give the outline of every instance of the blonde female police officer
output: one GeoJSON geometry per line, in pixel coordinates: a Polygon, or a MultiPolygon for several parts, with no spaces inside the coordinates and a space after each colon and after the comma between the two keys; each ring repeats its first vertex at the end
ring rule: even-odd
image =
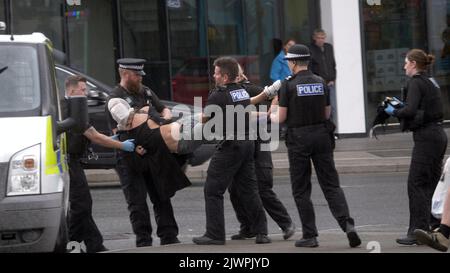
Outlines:
{"type": "Polygon", "coordinates": [[[441,176],[442,164],[445,154],[448,140],[445,132],[442,127],[442,123],[444,116],[443,105],[441,91],[436,81],[427,75],[427,70],[434,61],[434,56],[426,54],[423,50],[417,49],[412,49],[407,55],[404,68],[407,76],[410,77],[404,96],[404,107],[400,109],[396,110],[391,107],[386,108],[386,113],[394,116],[400,119],[403,126],[403,131],[412,131],[414,139],[414,146],[408,181],[408,192],[410,212],[410,222],[408,231],[406,237],[401,237],[396,240],[398,244],[405,245],[413,245],[418,243],[414,234],[414,229],[421,229],[426,231],[430,231],[430,225],[434,228],[439,225],[439,221],[431,216],[431,201],[433,193],[441,176]]]}
{"type": "Polygon", "coordinates": [[[279,96],[279,109],[275,106],[277,99],[273,103],[271,118],[273,122],[286,122],[288,127],[286,142],[290,165],[291,180],[294,198],[299,212],[302,224],[303,238],[295,243],[296,247],[318,247],[318,232],[315,222],[315,215],[311,197],[311,159],[314,164],[319,183],[327,200],[332,213],[347,236],[351,247],[356,247],[360,245],[361,241],[354,228],[354,220],[350,217],[349,210],[344,193],[340,186],[338,174],[335,167],[333,155],[333,149],[327,122],[330,116],[330,102],[328,89],[325,81],[308,70],[308,65],[312,55],[306,46],[297,44],[290,48],[286,57],[293,76],[287,79],[282,85],[279,96]]]}

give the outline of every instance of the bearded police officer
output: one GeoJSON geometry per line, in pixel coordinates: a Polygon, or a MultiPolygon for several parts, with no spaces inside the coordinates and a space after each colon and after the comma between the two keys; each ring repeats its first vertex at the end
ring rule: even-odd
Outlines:
{"type": "Polygon", "coordinates": [[[297,44],[289,49],[286,59],[294,75],[281,84],[279,99],[279,110],[276,104],[276,98],[273,104],[271,118],[273,122],[286,122],[288,127],[286,142],[290,165],[291,180],[294,198],[299,212],[302,224],[303,238],[295,243],[296,247],[318,247],[318,232],[315,221],[315,215],[311,197],[311,159],[314,164],[319,183],[328,202],[331,211],[342,229],[347,235],[351,247],[356,247],[360,245],[361,241],[354,228],[354,220],[350,217],[349,210],[344,193],[340,186],[338,174],[335,167],[331,139],[326,123],[330,116],[330,102],[328,89],[325,81],[308,70],[308,65],[311,57],[309,49],[305,46],[297,44]]]}
{"type": "MultiPolygon", "coordinates": [[[[225,245],[225,228],[223,196],[228,187],[232,187],[234,192],[232,198],[237,198],[232,202],[239,202],[246,215],[252,215],[251,229],[256,235],[256,244],[263,244],[271,242],[267,235],[267,221],[258,192],[255,174],[253,154],[254,154],[254,142],[249,137],[249,114],[245,113],[245,129],[241,131],[237,129],[240,115],[226,112],[227,108],[239,106],[248,107],[251,102],[250,96],[243,86],[236,83],[239,71],[238,64],[234,58],[224,57],[216,60],[214,64],[215,68],[214,78],[216,83],[216,89],[209,96],[207,106],[216,108],[223,113],[223,130],[214,132],[225,139],[213,156],[208,169],[206,182],[204,187],[206,218],[206,232],[204,236],[193,238],[194,243],[200,245],[225,245]]],[[[216,112],[214,117],[207,117],[203,114],[204,122],[217,116],[216,112]]]]}
{"type": "MultiPolygon", "coordinates": [[[[157,235],[161,240],[161,245],[180,243],[177,238],[178,232],[178,227],[174,215],[172,205],[170,199],[164,200],[158,195],[154,185],[151,173],[143,173],[142,170],[144,164],[139,156],[135,153],[130,153],[118,152],[117,170],[130,214],[130,219],[134,233],[136,234],[136,247],[152,246],[152,229],[149,210],[146,202],[147,191],[153,204],[157,228],[157,235]]],[[[121,80],[120,84],[112,91],[110,98],[121,98],[128,102],[136,111],[146,106],[150,106],[149,118],[160,124],[162,124],[172,118],[171,111],[163,105],[155,93],[149,87],[142,85],[142,77],[145,76],[144,68],[145,60],[141,59],[121,59],[117,61],[121,80]]],[[[117,124],[112,118],[107,109],[110,118],[111,128],[116,128],[117,124]]],[[[120,134],[120,139],[127,139],[126,132],[120,134]]]]}

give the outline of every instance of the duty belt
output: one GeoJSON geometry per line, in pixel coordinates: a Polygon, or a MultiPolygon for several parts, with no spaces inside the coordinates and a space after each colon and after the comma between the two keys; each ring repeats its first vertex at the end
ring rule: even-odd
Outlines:
{"type": "Polygon", "coordinates": [[[293,131],[304,130],[312,130],[316,129],[323,128],[325,127],[325,123],[318,123],[318,124],[302,126],[298,127],[289,127],[288,129],[293,131]]]}

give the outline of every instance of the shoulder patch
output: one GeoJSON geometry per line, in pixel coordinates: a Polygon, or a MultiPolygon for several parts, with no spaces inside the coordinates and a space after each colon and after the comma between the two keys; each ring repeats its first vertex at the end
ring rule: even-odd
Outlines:
{"type": "Polygon", "coordinates": [[[240,89],[236,90],[230,92],[231,99],[232,97],[233,102],[238,102],[248,100],[250,99],[250,96],[248,92],[244,89],[240,89]]]}
{"type": "Polygon", "coordinates": [[[297,85],[297,96],[301,97],[314,96],[321,96],[325,95],[325,91],[323,83],[315,83],[311,84],[303,84],[297,85]]]}

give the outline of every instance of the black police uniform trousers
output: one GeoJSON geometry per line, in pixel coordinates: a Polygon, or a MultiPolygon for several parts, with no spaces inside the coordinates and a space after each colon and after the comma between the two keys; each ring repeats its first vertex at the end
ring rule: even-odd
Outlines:
{"type": "Polygon", "coordinates": [[[225,240],[224,200],[223,195],[230,186],[233,192],[232,198],[234,203],[239,202],[239,207],[243,208],[243,215],[252,215],[250,228],[257,234],[263,234],[267,235],[267,221],[260,197],[259,197],[256,179],[253,155],[254,151],[254,141],[227,141],[220,146],[211,159],[204,188],[206,216],[206,231],[205,236],[217,240],[225,240]]]}
{"type": "Polygon", "coordinates": [[[439,226],[439,221],[431,215],[431,209],[432,197],[442,174],[442,166],[448,142],[447,136],[441,125],[433,123],[418,129],[413,132],[414,145],[408,181],[408,190],[410,214],[410,222],[408,235],[413,235],[414,229],[430,230],[430,225],[434,228],[439,226]]]}
{"type": "Polygon", "coordinates": [[[92,216],[92,200],[87,180],[80,161],[81,155],[73,154],[69,154],[69,159],[68,163],[69,167],[70,182],[69,203],[69,217],[68,221],[69,229],[69,241],[85,242],[87,253],[96,252],[103,250],[103,238],[92,216]]]}
{"type": "Polygon", "coordinates": [[[158,195],[152,181],[151,174],[145,174],[129,167],[126,161],[128,159],[122,157],[118,152],[118,161],[116,167],[117,172],[119,176],[123,192],[128,205],[128,209],[130,213],[130,219],[133,231],[136,236],[136,247],[152,246],[152,228],[149,209],[147,203],[147,192],[152,203],[157,227],[157,236],[161,238],[161,243],[168,242],[177,237],[178,233],[178,227],[175,219],[172,205],[170,199],[166,200],[161,200],[158,195]]]}
{"type": "Polygon", "coordinates": [[[287,136],[286,143],[288,150],[292,188],[293,194],[302,224],[303,238],[307,239],[319,236],[315,221],[315,214],[311,197],[312,186],[311,181],[311,176],[312,170],[311,161],[313,162],[320,186],[328,203],[330,209],[334,217],[344,232],[354,225],[354,220],[350,217],[348,205],[343,191],[340,185],[338,173],[335,167],[333,151],[329,131],[324,123],[316,125],[308,126],[297,128],[289,128],[287,136]]]}
{"type": "MultiPolygon", "coordinates": [[[[254,156],[256,179],[257,177],[258,190],[264,209],[283,231],[289,228],[292,224],[292,220],[288,213],[286,208],[278,198],[276,194],[273,190],[273,170],[272,153],[269,151],[261,151],[261,144],[269,144],[270,141],[266,142],[258,139],[255,143],[255,149],[254,156]]],[[[232,186],[229,188],[230,194],[230,198],[237,217],[241,225],[240,234],[253,235],[254,233],[250,228],[252,220],[252,215],[245,215],[244,212],[245,209],[238,200],[240,199],[234,195],[238,195],[232,186]]]]}

